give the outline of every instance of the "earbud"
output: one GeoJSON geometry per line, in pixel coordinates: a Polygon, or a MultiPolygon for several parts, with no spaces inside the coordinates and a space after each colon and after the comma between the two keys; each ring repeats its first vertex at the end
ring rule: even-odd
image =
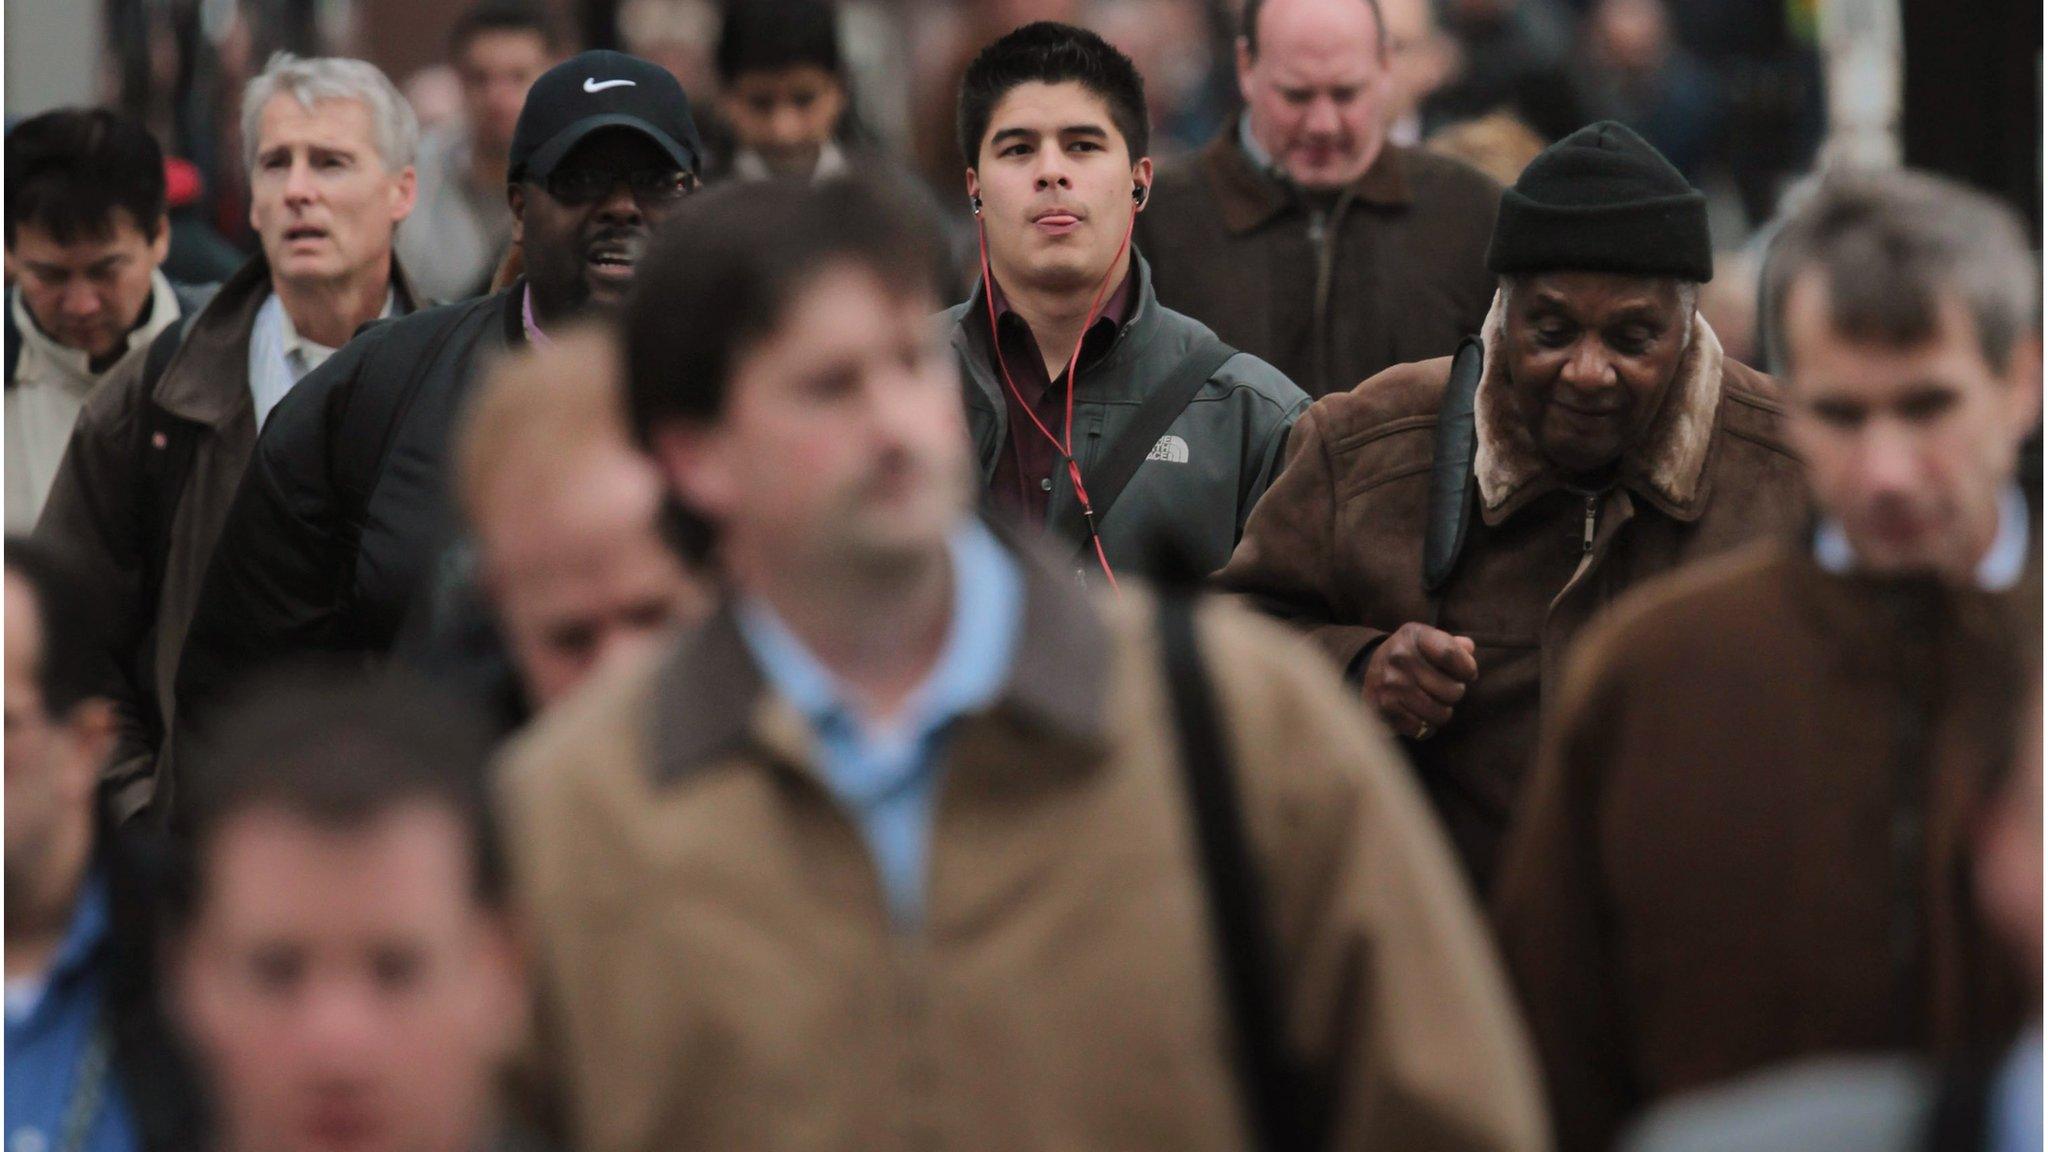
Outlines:
{"type": "Polygon", "coordinates": [[[973,215],[979,216],[982,212],[982,200],[977,194],[970,197],[970,204],[973,215]]]}
{"type": "Polygon", "coordinates": [[[1148,196],[1148,189],[1143,185],[1134,185],[1133,192],[1133,197],[1134,203],[1138,208],[1142,208],[1145,204],[1148,196]]]}

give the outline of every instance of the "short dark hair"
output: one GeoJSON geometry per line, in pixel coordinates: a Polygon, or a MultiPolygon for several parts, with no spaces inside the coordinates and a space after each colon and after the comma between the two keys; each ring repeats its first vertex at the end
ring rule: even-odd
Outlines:
{"type": "Polygon", "coordinates": [[[729,0],[715,53],[715,63],[720,80],[727,85],[743,75],[812,65],[836,76],[842,69],[835,9],[821,0],[729,0]]]}
{"type": "Polygon", "coordinates": [[[107,598],[96,594],[98,583],[89,570],[68,553],[38,540],[10,534],[5,538],[5,571],[27,584],[37,615],[41,650],[37,655],[37,685],[46,714],[61,719],[87,700],[104,695],[105,637],[101,623],[107,598]]]}
{"type": "Polygon", "coordinates": [[[1791,285],[1806,271],[1818,268],[1826,281],[1831,324],[1839,333],[1901,347],[1913,346],[1934,337],[1943,295],[1954,295],[1971,315],[1985,362],[2003,372],[2019,339],[2038,329],[2041,294],[2040,270],[2016,211],[1990,195],[1926,172],[1844,170],[1827,174],[1791,212],[1766,253],[1763,300],[1773,358],[1784,358],[1783,313],[1791,285]]]}
{"type": "MultiPolygon", "coordinates": [[[[1259,51],[1257,26],[1259,17],[1267,0],[1244,0],[1240,18],[1240,34],[1245,41],[1247,52],[1255,59],[1259,51]]],[[[1383,63],[1388,59],[1391,51],[1387,38],[1387,29],[1379,0],[1361,0],[1371,12],[1374,23],[1378,56],[1383,63]]]]}
{"type": "Polygon", "coordinates": [[[971,62],[963,78],[958,98],[957,129],[962,156],[970,169],[979,167],[979,148],[997,103],[1010,91],[1026,83],[1077,83],[1106,102],[1115,128],[1124,138],[1133,161],[1149,155],[1149,122],[1142,78],[1132,60],[1093,32],[1072,25],[1043,21],[1021,26],[987,45],[971,62]]]}
{"type": "Polygon", "coordinates": [[[448,40],[448,58],[456,61],[475,39],[488,33],[523,32],[538,35],[551,53],[560,46],[560,33],[555,17],[549,8],[537,0],[479,0],[459,14],[451,29],[448,40]]]}
{"type": "Polygon", "coordinates": [[[20,224],[34,225],[60,244],[110,237],[118,226],[116,210],[125,211],[145,237],[155,241],[166,212],[166,177],[162,149],[141,122],[107,109],[68,108],[55,110],[23,121],[6,134],[5,146],[5,241],[12,249],[20,224]]]}
{"type": "Polygon", "coordinates": [[[473,702],[403,672],[370,673],[357,666],[320,662],[287,666],[232,695],[179,749],[177,831],[166,905],[173,927],[189,925],[204,898],[206,856],[231,821],[254,810],[277,810],[326,829],[362,829],[400,808],[422,803],[447,810],[469,833],[474,895],[485,907],[503,907],[507,880],[486,792],[489,728],[473,702]]]}

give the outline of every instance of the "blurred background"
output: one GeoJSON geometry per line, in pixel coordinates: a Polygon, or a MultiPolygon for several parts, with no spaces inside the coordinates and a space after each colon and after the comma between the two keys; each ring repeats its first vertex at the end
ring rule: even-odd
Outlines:
{"type": "MultiPolygon", "coordinates": [[[[1586,121],[1609,116],[1639,129],[1711,196],[1716,247],[1732,276],[1716,275],[1715,325],[1742,347],[1744,282],[1758,231],[1796,180],[1825,161],[1903,162],[1956,176],[2012,200],[2040,236],[2042,8],[2028,0],[1382,0],[1402,93],[1393,111],[1396,140],[1429,142],[1509,179],[1538,147],[1586,121]]],[[[175,158],[172,190],[181,224],[207,227],[234,250],[250,246],[234,109],[243,83],[274,50],[358,56],[382,66],[415,102],[425,127],[462,117],[461,88],[446,58],[448,31],[466,0],[13,0],[5,5],[6,115],[10,122],[63,104],[108,103],[143,117],[175,158]]],[[[1018,23],[1047,17],[1091,26],[1135,58],[1147,80],[1161,161],[1196,149],[1238,110],[1232,46],[1237,0],[843,0],[839,26],[854,91],[841,135],[912,162],[947,205],[959,200],[961,166],[952,144],[953,86],[977,46],[1018,23]]],[[[716,83],[712,61],[724,0],[553,0],[572,47],[617,47],[657,60],[678,74],[703,120],[712,120],[716,83]]]]}

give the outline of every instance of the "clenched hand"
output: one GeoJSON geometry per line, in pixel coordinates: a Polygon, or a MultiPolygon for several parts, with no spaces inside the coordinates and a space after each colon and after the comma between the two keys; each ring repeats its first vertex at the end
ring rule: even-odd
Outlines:
{"type": "Polygon", "coordinates": [[[1364,672],[1363,694],[1396,732],[1419,740],[1444,727],[1479,672],[1473,640],[1420,623],[1407,623],[1388,636],[1373,653],[1364,672]]]}

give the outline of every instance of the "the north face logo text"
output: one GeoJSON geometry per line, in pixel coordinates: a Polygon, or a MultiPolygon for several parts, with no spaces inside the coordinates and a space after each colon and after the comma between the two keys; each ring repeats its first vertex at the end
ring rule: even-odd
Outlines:
{"type": "Polygon", "coordinates": [[[1148,454],[1146,461],[1184,464],[1189,461],[1190,455],[1187,441],[1177,436],[1169,434],[1161,437],[1155,444],[1148,454]]]}

